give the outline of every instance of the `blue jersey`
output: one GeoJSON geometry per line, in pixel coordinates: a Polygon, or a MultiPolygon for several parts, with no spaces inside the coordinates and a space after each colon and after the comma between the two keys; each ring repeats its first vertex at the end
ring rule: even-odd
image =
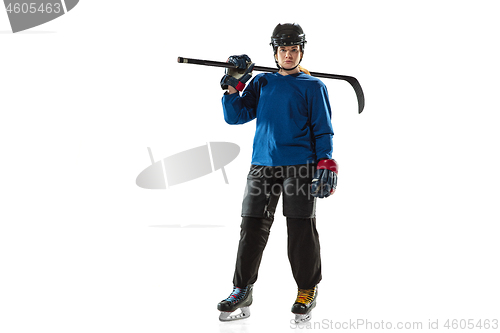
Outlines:
{"type": "Polygon", "coordinates": [[[315,163],[322,158],[332,158],[332,141],[333,131],[331,123],[331,110],[326,86],[318,79],[302,72],[284,76],[278,73],[257,74],[247,86],[241,96],[237,93],[224,95],[222,99],[225,121],[229,124],[242,124],[257,118],[256,129],[253,146],[252,164],[268,166],[279,166],[315,163]]]}

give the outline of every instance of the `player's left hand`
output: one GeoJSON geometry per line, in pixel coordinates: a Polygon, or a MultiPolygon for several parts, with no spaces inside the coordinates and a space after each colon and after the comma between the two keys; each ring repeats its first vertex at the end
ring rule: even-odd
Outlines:
{"type": "Polygon", "coordinates": [[[314,197],[325,198],[329,196],[335,192],[337,184],[338,165],[335,160],[331,159],[323,159],[318,162],[317,169],[312,181],[311,186],[311,193],[314,197]]]}

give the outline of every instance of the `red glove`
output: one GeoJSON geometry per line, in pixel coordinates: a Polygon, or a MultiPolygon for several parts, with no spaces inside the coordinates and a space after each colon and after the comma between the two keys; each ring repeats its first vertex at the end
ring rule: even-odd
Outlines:
{"type": "Polygon", "coordinates": [[[332,159],[323,159],[318,162],[317,166],[317,170],[313,178],[311,186],[311,192],[314,197],[325,198],[329,196],[335,192],[337,184],[338,165],[336,161],[332,159]]]}
{"type": "Polygon", "coordinates": [[[234,87],[236,90],[241,91],[243,90],[245,86],[247,81],[249,81],[252,75],[253,68],[255,64],[251,62],[251,60],[248,56],[244,54],[245,55],[233,56],[229,57],[228,62],[234,64],[237,68],[226,68],[225,74],[221,80],[220,84],[222,89],[225,90],[230,86],[234,87]]]}

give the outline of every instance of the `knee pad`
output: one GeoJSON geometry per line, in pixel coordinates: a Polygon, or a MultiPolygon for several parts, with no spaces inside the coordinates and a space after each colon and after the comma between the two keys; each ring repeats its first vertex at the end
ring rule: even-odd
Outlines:
{"type": "Polygon", "coordinates": [[[248,232],[253,233],[251,232],[255,232],[259,233],[264,232],[269,234],[273,221],[270,219],[261,218],[249,217],[244,217],[243,216],[242,221],[240,226],[242,231],[248,232]]]}

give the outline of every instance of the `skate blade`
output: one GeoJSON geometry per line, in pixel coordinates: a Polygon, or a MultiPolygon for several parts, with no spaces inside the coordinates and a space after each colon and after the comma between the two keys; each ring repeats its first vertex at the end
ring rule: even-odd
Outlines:
{"type": "Polygon", "coordinates": [[[295,323],[298,324],[307,322],[311,320],[311,313],[307,313],[309,314],[296,314],[295,317],[295,323]]]}
{"type": "Polygon", "coordinates": [[[236,320],[245,319],[249,317],[250,316],[250,312],[249,307],[244,307],[240,308],[241,312],[239,314],[233,315],[234,312],[221,312],[219,318],[219,320],[224,322],[227,321],[232,321],[236,320]]]}

